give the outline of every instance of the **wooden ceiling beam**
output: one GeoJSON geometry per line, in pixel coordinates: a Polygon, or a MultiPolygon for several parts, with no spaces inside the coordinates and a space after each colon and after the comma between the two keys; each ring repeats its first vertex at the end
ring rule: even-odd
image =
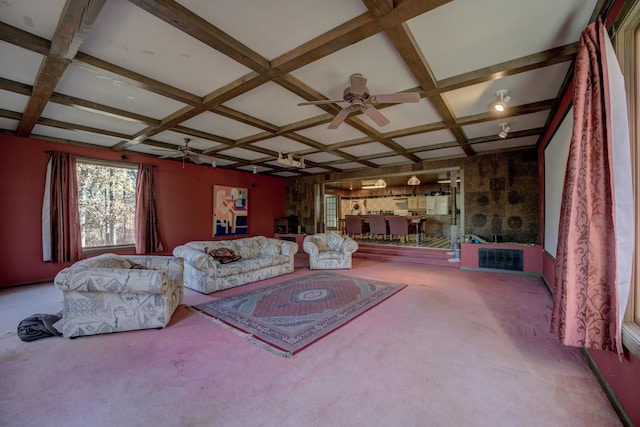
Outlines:
{"type": "Polygon", "coordinates": [[[35,82],[31,96],[17,130],[17,135],[25,137],[29,136],[45,108],[57,84],[71,61],[76,55],[84,39],[104,5],[105,0],[67,0],[65,4],[57,27],[52,38],[48,54],[41,65],[35,82]]]}

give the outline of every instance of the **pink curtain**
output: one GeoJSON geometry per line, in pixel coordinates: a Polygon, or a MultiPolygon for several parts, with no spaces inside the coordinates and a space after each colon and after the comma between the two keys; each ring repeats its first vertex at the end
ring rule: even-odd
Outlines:
{"type": "Polygon", "coordinates": [[[554,303],[550,329],[564,344],[583,348],[607,350],[622,354],[621,335],[621,324],[628,294],[633,244],[628,245],[626,236],[633,237],[631,175],[628,126],[623,82],[611,44],[603,24],[599,21],[588,26],[582,34],[576,62],[574,85],[574,125],[563,191],[555,268],[554,303]]]}
{"type": "Polygon", "coordinates": [[[160,252],[164,249],[161,240],[157,215],[153,174],[153,166],[140,164],[138,168],[138,172],[136,188],[135,240],[136,252],[140,254],[160,252]]]}
{"type": "Polygon", "coordinates": [[[53,152],[51,159],[50,212],[49,216],[50,220],[51,241],[51,262],[57,263],[72,262],[79,260],[82,252],[81,244],[77,189],[76,162],[75,154],[53,152]]]}

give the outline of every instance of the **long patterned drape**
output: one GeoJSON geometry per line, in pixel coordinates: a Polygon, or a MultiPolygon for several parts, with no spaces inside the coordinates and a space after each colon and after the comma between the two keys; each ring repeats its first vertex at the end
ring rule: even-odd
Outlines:
{"type": "Polygon", "coordinates": [[[138,174],[136,188],[135,240],[136,252],[141,254],[157,252],[161,252],[163,248],[159,231],[159,226],[156,205],[153,175],[153,166],[140,164],[138,168],[138,174]]]}
{"type": "Polygon", "coordinates": [[[53,152],[47,170],[47,184],[44,196],[43,207],[43,248],[44,260],[57,263],[72,262],[79,260],[82,252],[80,234],[80,224],[78,206],[76,167],[76,158],[73,154],[53,152]]]}
{"type": "Polygon", "coordinates": [[[599,21],[588,26],[582,34],[576,64],[574,84],[574,125],[563,191],[555,269],[554,300],[551,329],[564,344],[585,348],[607,350],[622,354],[621,335],[622,320],[629,292],[634,235],[629,132],[623,79],[609,37],[603,24],[599,21]]]}

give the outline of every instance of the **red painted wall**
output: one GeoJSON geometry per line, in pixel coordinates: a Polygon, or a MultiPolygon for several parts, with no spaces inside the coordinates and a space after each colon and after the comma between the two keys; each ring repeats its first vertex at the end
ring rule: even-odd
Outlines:
{"type": "MultiPolygon", "coordinates": [[[[0,257],[2,264],[0,271],[0,287],[11,285],[52,279],[56,273],[68,265],[42,262],[41,214],[46,167],[50,156],[46,151],[59,151],[70,152],[86,157],[121,161],[121,153],[0,134],[0,198],[2,205],[0,212],[0,257]]],[[[192,240],[212,240],[213,184],[248,187],[249,235],[261,235],[272,236],[274,219],[285,215],[285,179],[208,167],[175,161],[157,159],[152,157],[126,153],[129,162],[153,164],[161,235],[166,251],[162,254],[170,254],[174,247],[192,240]]]]}

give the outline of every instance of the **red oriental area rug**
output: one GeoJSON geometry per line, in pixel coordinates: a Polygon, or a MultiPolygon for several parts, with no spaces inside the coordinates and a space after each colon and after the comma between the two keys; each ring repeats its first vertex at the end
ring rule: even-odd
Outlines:
{"type": "Polygon", "coordinates": [[[254,342],[266,345],[271,351],[284,356],[290,356],[356,317],[402,289],[405,285],[343,275],[327,272],[313,274],[222,298],[206,303],[193,306],[192,308],[211,317],[224,325],[232,327],[254,342]]]}

